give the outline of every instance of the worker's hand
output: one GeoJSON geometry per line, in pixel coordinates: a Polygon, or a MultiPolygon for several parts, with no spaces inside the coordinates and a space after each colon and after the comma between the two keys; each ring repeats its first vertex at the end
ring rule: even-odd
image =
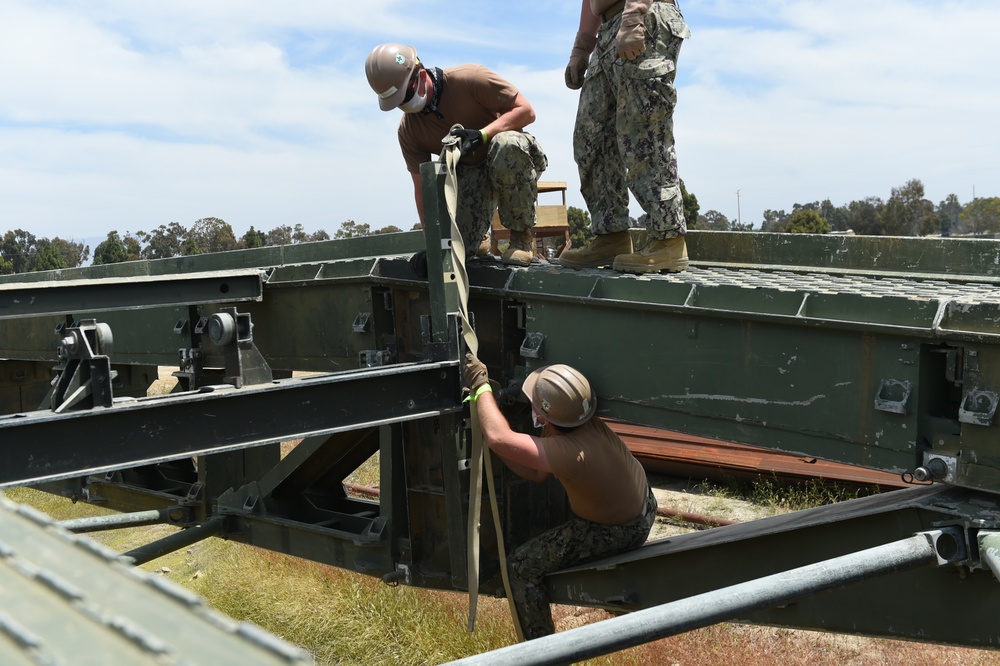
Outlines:
{"type": "Polygon", "coordinates": [[[565,81],[568,88],[576,91],[582,87],[590,55],[596,46],[596,37],[582,32],[577,32],[568,64],[565,71],[565,81]]]}
{"type": "Polygon", "coordinates": [[[463,375],[465,383],[469,390],[473,395],[479,387],[489,382],[488,372],[486,366],[474,355],[470,352],[466,352],[465,359],[465,364],[463,368],[463,375]]]}
{"type": "Polygon", "coordinates": [[[645,38],[644,15],[634,12],[623,13],[619,30],[616,36],[616,41],[619,56],[631,61],[645,51],[645,38]]]}
{"type": "Polygon", "coordinates": [[[466,157],[471,154],[478,148],[486,143],[487,139],[486,134],[482,130],[470,129],[460,129],[456,128],[451,130],[450,134],[459,139],[459,145],[462,157],[466,157]]]}

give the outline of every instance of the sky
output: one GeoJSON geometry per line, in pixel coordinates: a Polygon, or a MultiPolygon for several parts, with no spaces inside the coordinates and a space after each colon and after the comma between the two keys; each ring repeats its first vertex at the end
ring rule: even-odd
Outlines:
{"type": "MultiPolygon", "coordinates": [[[[427,66],[448,67],[468,62],[484,64],[515,84],[535,108],[538,120],[529,127],[550,158],[543,179],[568,182],[567,204],[585,209],[571,149],[578,92],[566,89],[562,77],[581,14],[579,2],[444,0],[403,1],[274,0],[0,0],[0,233],[13,229],[95,245],[113,230],[123,235],[176,222],[188,227],[202,217],[222,217],[237,233],[300,224],[307,230],[334,233],[346,219],[378,229],[391,224],[409,230],[417,221],[411,182],[395,140],[400,111],[381,112],[364,75],[364,57],[380,42],[412,43],[427,66]]],[[[935,205],[954,193],[964,204],[976,196],[1000,196],[997,117],[1000,110],[1000,3],[993,0],[754,0],[680,0],[692,34],[679,55],[675,131],[680,174],[702,207],[759,228],[765,210],[830,199],[837,206],[874,195],[887,200],[893,188],[918,178],[935,205]]]]}

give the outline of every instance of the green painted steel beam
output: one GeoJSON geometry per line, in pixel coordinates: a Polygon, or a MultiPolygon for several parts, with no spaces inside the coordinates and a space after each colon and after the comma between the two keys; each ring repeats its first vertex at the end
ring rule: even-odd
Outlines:
{"type": "Polygon", "coordinates": [[[4,664],[73,664],[77,665],[193,663],[292,664],[310,664],[313,660],[305,651],[249,623],[240,623],[212,610],[203,599],[163,579],[126,566],[116,555],[85,537],[69,534],[32,509],[17,506],[0,496],[0,621],[4,664]]]}
{"type": "Polygon", "coordinates": [[[651,608],[882,545],[925,531],[951,525],[963,533],[969,557],[956,566],[901,572],[800,599],[783,607],[746,613],[739,620],[762,624],[982,647],[997,647],[999,635],[995,620],[1000,609],[997,581],[978,555],[973,535],[980,529],[995,529],[1000,521],[998,507],[989,497],[973,491],[936,484],[930,487],[895,491],[861,499],[649,542],[635,551],[566,570],[546,577],[545,584],[554,603],[601,607],[615,611],[651,608]],[[956,609],[976,609],[974,613],[956,612],[956,609]]]}
{"type": "Polygon", "coordinates": [[[270,384],[235,389],[230,386],[208,387],[197,392],[119,402],[110,408],[61,413],[35,412],[0,418],[0,488],[41,483],[178,459],[276,443],[281,441],[427,417],[461,409],[460,372],[457,361],[414,364],[274,381],[270,384]]]}
{"type": "Polygon", "coordinates": [[[169,277],[153,276],[37,282],[24,284],[0,284],[0,319],[35,317],[57,315],[77,315],[114,310],[128,310],[169,306],[214,303],[235,303],[261,300],[263,291],[263,274],[258,270],[222,271],[207,274],[183,274],[169,277]]]}
{"type": "Polygon", "coordinates": [[[748,233],[701,231],[689,231],[686,238],[691,259],[696,264],[730,264],[752,268],[808,267],[829,272],[893,272],[918,277],[949,276],[968,279],[993,281],[1000,277],[1000,241],[991,239],[951,238],[929,238],[827,234],[823,235],[752,232],[748,233]]]}

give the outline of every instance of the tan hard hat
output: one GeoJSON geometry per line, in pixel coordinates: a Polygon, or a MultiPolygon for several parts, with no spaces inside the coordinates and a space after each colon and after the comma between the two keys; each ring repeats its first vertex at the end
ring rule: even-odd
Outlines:
{"type": "Polygon", "coordinates": [[[403,102],[411,74],[420,64],[416,50],[413,46],[389,43],[376,46],[366,59],[365,70],[369,84],[379,97],[380,110],[388,111],[397,107],[403,102]]]}
{"type": "Polygon", "coordinates": [[[568,365],[556,364],[541,368],[528,375],[523,384],[522,390],[536,410],[550,422],[560,427],[576,427],[588,421],[596,411],[596,398],[593,394],[589,381],[578,371],[568,365]]]}

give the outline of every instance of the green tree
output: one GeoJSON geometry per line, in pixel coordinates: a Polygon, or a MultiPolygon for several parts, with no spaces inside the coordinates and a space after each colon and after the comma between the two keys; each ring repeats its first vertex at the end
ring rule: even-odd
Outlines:
{"type": "Polygon", "coordinates": [[[761,224],[761,231],[774,232],[783,232],[786,228],[791,216],[787,214],[784,210],[774,211],[776,210],[766,209],[763,214],[763,220],[761,224]]]}
{"type": "Polygon", "coordinates": [[[59,254],[66,268],[74,268],[82,266],[90,257],[90,247],[81,243],[76,243],[56,237],[49,241],[55,251],[59,254]]]}
{"type": "Polygon", "coordinates": [[[293,231],[292,236],[292,241],[296,244],[309,241],[309,235],[305,232],[303,224],[296,224],[293,231]]]}
{"type": "Polygon", "coordinates": [[[138,239],[130,233],[127,232],[122,241],[126,248],[127,256],[127,261],[138,261],[141,257],[141,245],[138,239]]]}
{"type": "Polygon", "coordinates": [[[714,210],[709,210],[698,219],[698,228],[703,230],[728,231],[732,229],[733,224],[725,215],[718,211],[714,210]]]}
{"type": "Polygon", "coordinates": [[[205,250],[197,238],[190,236],[183,241],[181,248],[181,256],[191,256],[205,253],[205,250]]]}
{"type": "Polygon", "coordinates": [[[942,236],[951,236],[952,234],[960,232],[960,216],[963,210],[963,208],[956,194],[951,194],[938,205],[937,213],[942,236]]]}
{"type": "Polygon", "coordinates": [[[1000,229],[1000,198],[995,197],[976,198],[966,206],[960,216],[964,233],[975,235],[997,233],[1000,229]]]}
{"type": "Polygon", "coordinates": [[[886,203],[881,212],[883,233],[887,235],[902,236],[912,236],[924,234],[936,231],[937,219],[931,202],[924,199],[924,185],[919,179],[911,179],[904,186],[892,189],[890,198],[886,203]]]}
{"type": "Polygon", "coordinates": [[[292,244],[292,227],[288,225],[281,225],[271,230],[266,233],[266,244],[270,246],[279,246],[292,244]]]}
{"type": "Polygon", "coordinates": [[[801,209],[792,214],[786,230],[789,233],[800,233],[823,234],[829,233],[830,229],[829,223],[816,210],[808,209],[801,209]]]}
{"type": "Polygon", "coordinates": [[[58,250],[48,239],[44,239],[38,242],[38,249],[35,262],[34,271],[46,271],[67,268],[67,264],[58,250]]]}
{"type": "Polygon", "coordinates": [[[880,235],[884,233],[884,229],[882,225],[882,217],[880,213],[885,204],[879,197],[869,197],[863,200],[853,201],[847,206],[848,214],[849,228],[859,235],[880,235]]]}
{"type": "Polygon", "coordinates": [[[37,238],[32,234],[21,229],[5,232],[0,246],[0,255],[6,263],[10,264],[12,273],[23,273],[33,271],[37,254],[37,238]]]}
{"type": "Polygon", "coordinates": [[[158,259],[169,258],[181,255],[183,246],[188,234],[187,229],[178,222],[171,222],[167,225],[161,225],[148,234],[138,232],[139,239],[145,244],[140,256],[144,259],[158,259]]]}
{"type": "Polygon", "coordinates": [[[371,233],[374,235],[377,235],[393,233],[399,233],[403,230],[394,225],[388,225],[380,229],[375,230],[371,233]]]}
{"type": "Polygon", "coordinates": [[[108,233],[106,240],[101,242],[94,250],[94,265],[100,265],[122,263],[128,260],[128,249],[117,231],[116,230],[108,233]]]}
{"type": "Polygon", "coordinates": [[[700,205],[695,195],[687,190],[683,179],[679,179],[685,219],[689,226],[696,225],[699,218],[700,205]]]}
{"type": "Polygon", "coordinates": [[[330,240],[330,234],[324,230],[319,230],[312,233],[309,238],[310,241],[321,241],[330,240]]]}
{"type": "Polygon", "coordinates": [[[822,217],[828,221],[831,231],[847,231],[849,228],[849,214],[846,206],[835,207],[828,198],[821,203],[818,211],[822,217]]]}
{"type": "Polygon", "coordinates": [[[267,243],[266,235],[256,230],[252,224],[250,228],[243,236],[240,242],[242,248],[249,249],[264,247],[267,243]]]}
{"type": "Polygon", "coordinates": [[[232,227],[222,219],[215,217],[208,217],[197,220],[193,225],[189,233],[189,243],[185,249],[192,250],[184,254],[213,253],[228,251],[236,249],[237,243],[232,227]]]}
{"type": "Polygon", "coordinates": [[[334,237],[338,239],[366,236],[371,235],[370,225],[367,223],[357,223],[350,219],[343,222],[334,237]]]}
{"type": "Polygon", "coordinates": [[[581,208],[570,206],[567,210],[567,217],[570,235],[571,247],[578,248],[586,247],[595,237],[591,229],[591,222],[589,213],[581,208]]]}

